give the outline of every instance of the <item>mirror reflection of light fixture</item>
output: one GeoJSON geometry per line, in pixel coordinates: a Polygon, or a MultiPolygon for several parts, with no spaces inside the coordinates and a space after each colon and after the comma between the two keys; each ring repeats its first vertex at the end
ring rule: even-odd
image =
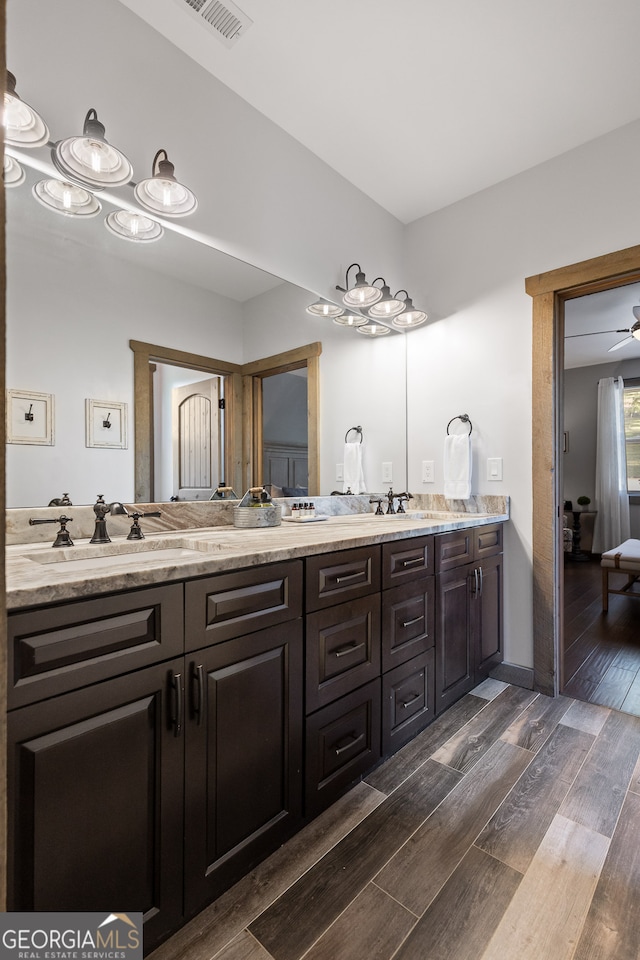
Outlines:
{"type": "Polygon", "coordinates": [[[136,199],[143,207],[151,212],[167,217],[181,217],[193,213],[197,207],[197,199],[191,190],[176,180],[174,173],[174,166],[168,159],[166,150],[162,149],[157,151],[152,164],[152,176],[139,182],[135,187],[134,192],[136,199]]]}
{"type": "Polygon", "coordinates": [[[362,326],[368,323],[367,318],[361,315],[347,311],[338,316],[334,317],[334,323],[344,326],[347,326],[357,328],[362,326]]]}
{"type": "Polygon", "coordinates": [[[81,187],[71,183],[53,178],[38,181],[32,188],[33,195],[43,205],[57,213],[71,217],[91,218],[97,215],[101,209],[101,204],[90,192],[81,187]]]}
{"type": "Polygon", "coordinates": [[[118,210],[109,213],[105,219],[105,225],[110,232],[123,239],[135,242],[152,242],[160,239],[164,233],[163,227],[158,223],[140,213],[128,210],[118,210]]]}
{"type": "Polygon", "coordinates": [[[399,329],[406,329],[418,326],[423,323],[428,319],[428,315],[424,312],[414,307],[412,300],[405,290],[397,292],[395,296],[398,297],[401,292],[406,295],[402,312],[393,318],[391,322],[393,326],[399,329]]]}
{"type": "Polygon", "coordinates": [[[382,297],[382,291],[372,284],[368,284],[364,273],[358,263],[353,263],[348,268],[346,272],[345,285],[346,289],[340,286],[335,287],[343,293],[343,303],[348,306],[361,308],[368,307],[376,303],[382,297]],[[349,283],[348,279],[349,273],[353,267],[357,267],[356,281],[353,287],[349,289],[349,283]]]}
{"type": "Polygon", "coordinates": [[[50,136],[48,128],[41,116],[29,105],[23,101],[15,91],[16,78],[11,72],[7,71],[6,91],[4,95],[4,111],[3,122],[5,129],[5,143],[16,147],[33,148],[46,144],[50,136]]]}
{"type": "Polygon", "coordinates": [[[128,159],[105,139],[105,127],[98,119],[95,109],[91,108],[86,114],[82,135],[72,137],[59,141],[52,149],[52,159],[55,166],[66,178],[96,188],[118,187],[126,184],[132,179],[133,169],[128,159]]]}
{"type": "Polygon", "coordinates": [[[306,312],[313,316],[336,318],[341,316],[344,312],[344,310],[336,304],[320,297],[318,300],[306,307],[306,312]]]}
{"type": "Polygon", "coordinates": [[[374,279],[373,284],[382,279],[381,298],[373,305],[367,309],[368,316],[375,319],[390,319],[401,312],[404,308],[404,301],[391,296],[390,290],[384,278],[381,277],[374,279]]]}
{"type": "Polygon", "coordinates": [[[381,324],[378,324],[367,322],[367,324],[358,327],[357,332],[366,336],[373,337],[378,337],[386,335],[390,333],[389,328],[381,324]]]}
{"type": "Polygon", "coordinates": [[[25,180],[26,175],[24,170],[20,164],[12,157],[5,154],[3,161],[3,176],[4,184],[7,188],[20,186],[25,180]]]}

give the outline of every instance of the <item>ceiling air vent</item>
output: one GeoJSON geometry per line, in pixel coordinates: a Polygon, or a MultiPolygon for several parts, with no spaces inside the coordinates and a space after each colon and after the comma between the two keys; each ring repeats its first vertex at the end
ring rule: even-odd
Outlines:
{"type": "Polygon", "coordinates": [[[230,0],[225,0],[224,4],[218,0],[177,0],[180,5],[201,22],[205,23],[215,36],[228,47],[233,47],[254,22],[230,0]]]}

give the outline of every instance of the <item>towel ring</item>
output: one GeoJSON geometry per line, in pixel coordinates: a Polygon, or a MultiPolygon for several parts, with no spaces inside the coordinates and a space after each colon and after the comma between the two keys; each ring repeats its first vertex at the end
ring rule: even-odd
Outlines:
{"type": "Polygon", "coordinates": [[[345,435],[345,444],[348,440],[348,436],[350,432],[355,431],[359,434],[360,438],[360,444],[363,440],[363,432],[361,426],[355,426],[348,429],[345,435]]]}
{"type": "Polygon", "coordinates": [[[449,436],[449,428],[451,424],[455,420],[459,420],[464,423],[469,423],[469,437],[472,432],[472,424],[469,415],[463,414],[464,415],[459,415],[451,419],[447,425],[446,432],[449,436]]]}

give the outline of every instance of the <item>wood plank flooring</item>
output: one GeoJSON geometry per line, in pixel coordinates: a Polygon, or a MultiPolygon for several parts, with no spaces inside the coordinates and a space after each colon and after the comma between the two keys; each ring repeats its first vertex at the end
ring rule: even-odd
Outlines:
{"type": "Polygon", "coordinates": [[[640,718],[563,696],[554,700],[490,679],[457,704],[151,955],[154,960],[427,960],[639,960],[640,912],[636,909],[640,884],[640,718]]]}
{"type": "Polygon", "coordinates": [[[566,560],[564,570],[564,590],[565,685],[563,691],[566,695],[640,716],[640,599],[614,595],[609,596],[609,613],[602,613],[601,570],[598,558],[583,563],[566,560]]]}

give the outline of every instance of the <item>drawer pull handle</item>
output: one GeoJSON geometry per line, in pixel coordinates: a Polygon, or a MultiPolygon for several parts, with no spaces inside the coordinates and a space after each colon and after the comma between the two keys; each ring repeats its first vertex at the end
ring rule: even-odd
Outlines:
{"type": "Polygon", "coordinates": [[[204,669],[202,664],[193,664],[193,678],[195,681],[195,686],[196,694],[194,700],[193,710],[197,718],[197,725],[200,726],[202,724],[204,711],[204,669]]]}
{"type": "Polygon", "coordinates": [[[415,565],[417,564],[424,565],[425,561],[424,560],[424,555],[416,558],[403,560],[401,565],[404,567],[415,565]]]}
{"type": "Polygon", "coordinates": [[[353,579],[360,578],[364,576],[364,571],[359,571],[352,574],[341,576],[336,576],[336,585],[353,579]]]}
{"type": "Polygon", "coordinates": [[[360,734],[359,736],[355,736],[355,734],[351,734],[351,738],[349,742],[340,747],[336,747],[335,750],[336,755],[338,756],[345,752],[364,739],[364,734],[360,734]]]}
{"type": "Polygon", "coordinates": [[[171,716],[171,723],[174,729],[174,737],[179,737],[182,730],[182,675],[175,673],[170,675],[170,684],[172,693],[171,716]]]}
{"type": "Polygon", "coordinates": [[[333,653],[336,658],[340,658],[358,650],[364,647],[366,643],[362,642],[358,644],[353,643],[347,646],[336,649],[333,653]]]}
{"type": "Polygon", "coordinates": [[[406,621],[402,621],[402,629],[412,625],[424,620],[424,614],[414,618],[406,621]]]}
{"type": "Polygon", "coordinates": [[[402,707],[406,709],[421,698],[421,694],[417,693],[410,699],[402,702],[402,707]]]}

